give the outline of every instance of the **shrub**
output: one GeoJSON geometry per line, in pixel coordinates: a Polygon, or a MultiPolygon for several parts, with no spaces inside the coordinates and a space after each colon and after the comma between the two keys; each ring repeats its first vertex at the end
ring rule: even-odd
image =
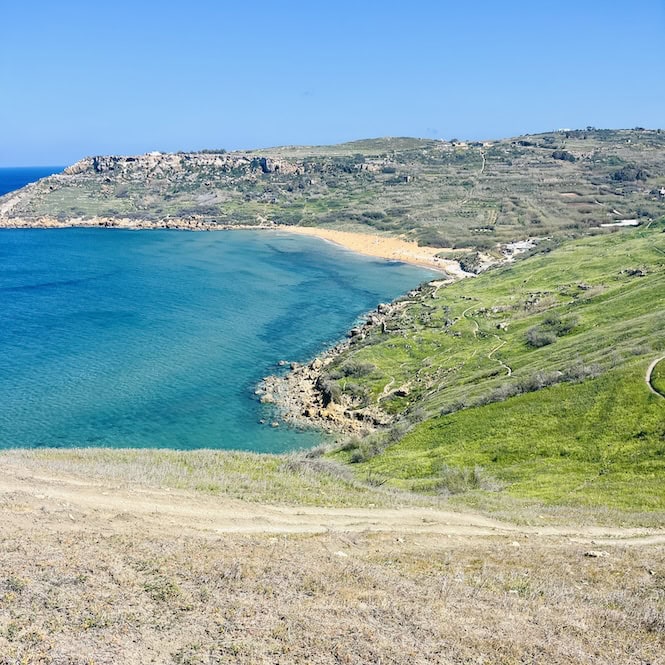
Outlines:
{"type": "Polygon", "coordinates": [[[352,360],[346,363],[338,369],[342,376],[359,378],[370,374],[374,371],[375,367],[372,363],[364,363],[352,360]]]}
{"type": "Polygon", "coordinates": [[[526,343],[533,348],[539,348],[554,343],[556,340],[556,334],[550,331],[544,330],[539,326],[535,326],[528,329],[526,333],[526,343]]]}
{"type": "Polygon", "coordinates": [[[574,383],[583,381],[589,378],[597,378],[602,372],[602,368],[600,365],[593,363],[589,365],[584,365],[583,361],[578,361],[576,364],[566,369],[562,374],[561,381],[572,382],[574,383]]]}
{"type": "Polygon", "coordinates": [[[453,467],[443,464],[439,471],[439,476],[434,489],[443,494],[460,494],[472,490],[478,489],[488,491],[499,491],[502,487],[501,483],[495,479],[487,475],[485,471],[482,467],[477,466],[472,469],[463,467],[453,467]]]}
{"type": "Polygon", "coordinates": [[[368,392],[366,388],[356,383],[349,382],[345,384],[343,391],[346,394],[352,396],[356,403],[360,403],[360,407],[369,406],[370,401],[368,392]]]}
{"type": "Polygon", "coordinates": [[[648,174],[644,169],[634,166],[626,166],[610,174],[610,178],[615,181],[622,182],[630,182],[640,180],[645,180],[648,178],[648,174]]]}
{"type": "Polygon", "coordinates": [[[417,237],[417,241],[420,246],[443,247],[450,247],[451,243],[450,239],[441,233],[439,230],[431,228],[423,228],[418,231],[417,237]]]}
{"type": "Polygon", "coordinates": [[[341,403],[342,390],[341,390],[340,386],[329,377],[325,375],[321,375],[317,380],[316,387],[321,392],[324,407],[329,405],[331,402],[337,404],[341,403]]]}
{"type": "Polygon", "coordinates": [[[561,319],[557,312],[549,312],[543,320],[543,326],[549,331],[555,333],[556,336],[562,336],[567,334],[575,328],[578,322],[577,318],[573,316],[568,317],[565,319],[561,319]]]}
{"type": "Polygon", "coordinates": [[[556,160],[560,160],[572,162],[575,162],[576,160],[575,156],[571,153],[567,151],[563,150],[555,150],[552,154],[552,158],[556,160]]]}
{"type": "Polygon", "coordinates": [[[410,428],[408,423],[404,421],[401,421],[394,424],[388,431],[386,435],[386,439],[387,443],[395,443],[406,435],[410,428]]]}
{"type": "Polygon", "coordinates": [[[542,324],[528,329],[526,333],[526,344],[534,348],[537,348],[548,345],[556,341],[557,337],[565,335],[571,332],[578,323],[577,318],[572,316],[562,319],[557,312],[549,312],[544,318],[542,324]]]}
{"type": "Polygon", "coordinates": [[[365,439],[352,454],[350,458],[350,463],[361,463],[369,460],[377,455],[382,451],[383,447],[378,444],[378,442],[373,439],[365,439]]]}
{"type": "Polygon", "coordinates": [[[472,252],[462,256],[458,259],[460,266],[465,272],[474,273],[479,272],[482,265],[482,261],[480,256],[478,252],[472,252]]]}
{"type": "Polygon", "coordinates": [[[361,440],[356,436],[350,436],[341,442],[338,447],[337,450],[341,452],[346,452],[358,449],[361,444],[361,440]]]}

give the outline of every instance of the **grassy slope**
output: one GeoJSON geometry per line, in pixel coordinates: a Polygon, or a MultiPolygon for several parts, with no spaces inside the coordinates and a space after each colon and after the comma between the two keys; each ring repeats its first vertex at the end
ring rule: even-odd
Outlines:
{"type": "Polygon", "coordinates": [[[662,223],[647,230],[627,231],[570,242],[554,251],[436,291],[436,298],[430,286],[392,325],[393,334],[375,334],[340,358],[332,371],[353,361],[375,365],[371,375],[339,381],[342,388],[351,383],[362,388],[387,411],[403,411],[416,405],[433,415],[447,405],[474,400],[501,386],[529,379],[538,371],[564,370],[580,362],[610,367],[636,354],[652,357],[652,350],[665,349],[665,309],[662,296],[665,290],[665,239],[662,223]],[[571,332],[558,338],[554,344],[534,349],[525,344],[525,332],[551,316],[576,324],[571,332]],[[393,388],[409,382],[411,392],[405,399],[381,395],[392,379],[393,388]],[[647,276],[635,277],[624,270],[644,268],[647,276]],[[511,367],[511,377],[504,365],[511,367]]]}
{"type": "Polygon", "coordinates": [[[301,506],[333,506],[338,507],[359,506],[392,507],[407,505],[435,505],[431,498],[399,492],[392,492],[360,482],[344,467],[314,456],[311,451],[284,455],[275,455],[213,450],[178,451],[174,450],[80,448],[68,449],[7,450],[0,453],[0,462],[18,463],[47,474],[80,476],[122,486],[139,487],[143,486],[196,491],[205,495],[225,497],[261,503],[301,506]]]}
{"type": "Polygon", "coordinates": [[[434,299],[429,292],[408,308],[399,325],[402,334],[376,336],[338,361],[340,367],[352,361],[374,363],[373,373],[352,380],[378,400],[385,385],[394,379],[393,386],[411,382],[409,396],[379,400],[386,410],[424,410],[433,417],[381,454],[366,445],[337,455],[344,460],[356,459],[359,473],[375,472],[399,487],[466,490],[492,483],[482,475],[503,481],[508,495],[548,502],[648,510],[665,510],[665,402],[649,392],[643,377],[647,365],[665,346],[665,240],[662,223],[647,230],[628,231],[571,242],[550,253],[439,290],[434,299]],[[510,399],[437,417],[442,406],[467,404],[499,390],[530,382],[538,373],[594,364],[603,375],[580,383],[565,383],[510,399]],[[550,345],[534,349],[525,344],[525,332],[554,313],[563,321],[575,320],[575,328],[550,345]],[[625,269],[642,269],[646,276],[630,276],[625,269]],[[484,468],[480,475],[472,473],[476,464],[484,468]],[[455,323],[442,326],[444,317],[455,323]]]}
{"type": "MultiPolygon", "coordinates": [[[[567,503],[594,506],[603,505],[621,509],[665,510],[665,403],[647,390],[643,379],[646,362],[639,361],[580,384],[562,384],[493,404],[461,411],[426,422],[379,456],[359,466],[396,480],[396,484],[419,490],[445,488],[451,484],[449,467],[467,469],[480,466],[491,476],[505,483],[505,491],[512,496],[552,503],[567,503]]],[[[487,482],[480,474],[479,486],[487,482]]],[[[473,488],[476,479],[466,483],[473,488]]]]}

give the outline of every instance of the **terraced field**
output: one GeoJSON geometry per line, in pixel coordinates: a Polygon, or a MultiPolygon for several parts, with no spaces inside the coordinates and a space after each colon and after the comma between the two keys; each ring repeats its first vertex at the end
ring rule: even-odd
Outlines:
{"type": "Polygon", "coordinates": [[[273,224],[311,226],[405,236],[431,246],[494,251],[496,244],[532,237],[566,237],[584,235],[604,224],[630,219],[649,221],[663,213],[665,202],[665,134],[659,130],[598,130],[590,128],[471,143],[402,138],[369,139],[334,146],[277,148],[244,152],[205,151],[200,153],[156,154],[126,157],[97,157],[85,159],[65,171],[26,188],[19,196],[0,197],[0,217],[7,225],[19,219],[89,220],[94,218],[139,220],[160,226],[179,223],[237,225],[273,224]]]}

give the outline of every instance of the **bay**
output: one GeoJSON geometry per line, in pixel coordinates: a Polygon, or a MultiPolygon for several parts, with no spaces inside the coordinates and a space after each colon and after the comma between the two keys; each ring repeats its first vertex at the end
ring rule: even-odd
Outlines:
{"type": "Polygon", "coordinates": [[[426,269],[357,255],[319,239],[268,231],[235,231],[205,232],[84,229],[0,229],[0,447],[83,446],[191,448],[216,448],[276,452],[318,444],[322,436],[318,432],[269,427],[274,414],[253,395],[257,383],[264,375],[278,371],[278,360],[306,361],[342,337],[363,313],[434,276],[426,269]]]}

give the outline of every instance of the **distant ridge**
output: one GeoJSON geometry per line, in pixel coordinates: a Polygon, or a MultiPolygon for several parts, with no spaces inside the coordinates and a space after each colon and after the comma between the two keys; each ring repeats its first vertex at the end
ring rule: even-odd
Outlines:
{"type": "Polygon", "coordinates": [[[630,219],[647,222],[661,214],[665,205],[665,133],[660,130],[600,130],[591,128],[527,135],[509,139],[467,142],[403,137],[368,138],[331,146],[290,146],[248,151],[204,151],[185,153],[152,153],[136,156],[92,156],[68,167],[63,174],[53,176],[0,199],[0,225],[41,225],[48,219],[64,224],[85,220],[106,224],[115,220],[139,220],[143,226],[280,225],[322,226],[333,229],[403,235],[424,245],[496,253],[507,243],[533,238],[562,238],[599,232],[600,225],[630,219]]]}

